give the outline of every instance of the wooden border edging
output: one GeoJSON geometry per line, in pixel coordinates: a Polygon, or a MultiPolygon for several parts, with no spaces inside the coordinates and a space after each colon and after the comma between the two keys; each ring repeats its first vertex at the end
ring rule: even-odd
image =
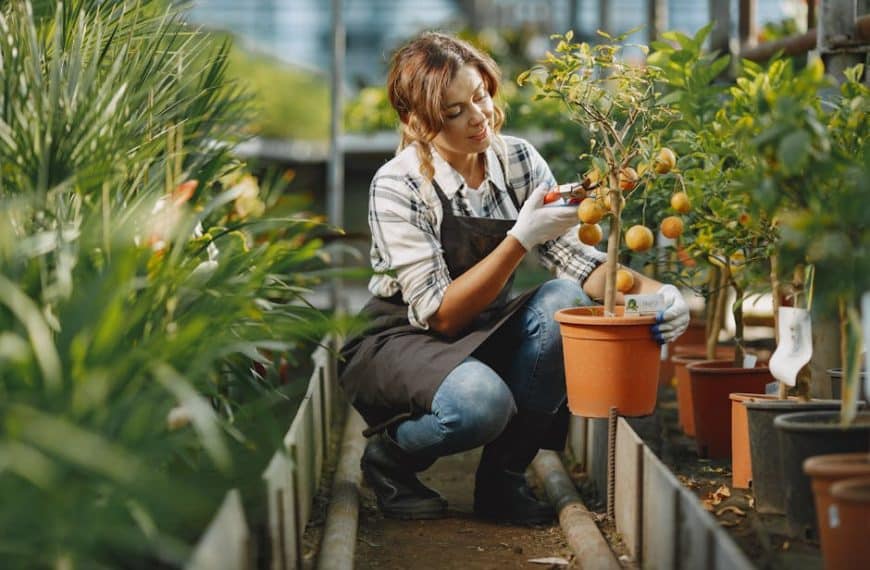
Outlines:
{"type": "Polygon", "coordinates": [[[240,493],[236,488],[227,493],[217,514],[212,520],[197,545],[189,561],[184,567],[188,570],[245,570],[254,568],[251,538],[245,519],[240,493]]]}
{"type": "Polygon", "coordinates": [[[360,461],[365,445],[365,439],[362,435],[365,423],[361,416],[350,405],[343,436],[339,461],[333,482],[330,501],[320,547],[317,568],[321,570],[337,570],[352,569],[353,565],[358,526],[359,504],[359,489],[362,477],[360,467],[360,461]]]}
{"type": "Polygon", "coordinates": [[[539,451],[532,464],[535,474],[543,484],[550,500],[558,512],[560,525],[568,543],[582,568],[593,568],[605,570],[621,568],[612,550],[599,529],[591,514],[582,502],[558,455],[552,451],[539,451]]]}
{"type": "Polygon", "coordinates": [[[703,568],[713,570],[736,570],[751,569],[755,567],[710,513],[703,509],[699,500],[691,491],[683,487],[671,471],[643,442],[626,419],[621,417],[617,422],[616,451],[617,472],[616,515],[615,520],[617,531],[625,537],[629,550],[641,568],[703,568]]]}

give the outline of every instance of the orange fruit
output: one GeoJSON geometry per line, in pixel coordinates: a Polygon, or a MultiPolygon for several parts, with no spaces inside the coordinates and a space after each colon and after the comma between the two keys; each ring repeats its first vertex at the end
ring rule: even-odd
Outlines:
{"type": "Polygon", "coordinates": [[[672,150],[664,146],[659,152],[654,161],[654,169],[659,174],[666,174],[674,168],[676,164],[676,156],[672,150]]]}
{"type": "Polygon", "coordinates": [[[625,167],[619,172],[618,181],[620,189],[625,192],[629,192],[637,186],[639,180],[639,176],[636,170],[631,167],[625,167]]]}
{"type": "Polygon", "coordinates": [[[662,220],[660,227],[662,233],[666,238],[675,239],[682,234],[684,227],[682,219],[677,216],[669,216],[662,220]]]}
{"type": "Polygon", "coordinates": [[[634,279],[633,275],[629,270],[623,269],[618,269],[616,277],[616,290],[622,293],[627,293],[631,291],[634,285],[634,279]]]}
{"type": "Polygon", "coordinates": [[[654,242],[654,237],[652,231],[644,225],[633,225],[626,233],[625,240],[627,247],[633,251],[640,252],[646,251],[651,248],[654,242]]]}
{"type": "Polygon", "coordinates": [[[595,245],[603,239],[603,232],[601,228],[598,224],[582,224],[578,230],[578,239],[583,243],[589,245],[595,245]]]}
{"type": "Polygon", "coordinates": [[[577,211],[578,217],[582,222],[589,224],[594,224],[600,221],[606,212],[596,200],[592,198],[585,198],[580,204],[577,211]]]}
{"type": "Polygon", "coordinates": [[[683,214],[687,213],[691,211],[691,205],[688,197],[685,192],[680,191],[675,193],[671,196],[670,203],[671,207],[676,211],[683,214]]]}

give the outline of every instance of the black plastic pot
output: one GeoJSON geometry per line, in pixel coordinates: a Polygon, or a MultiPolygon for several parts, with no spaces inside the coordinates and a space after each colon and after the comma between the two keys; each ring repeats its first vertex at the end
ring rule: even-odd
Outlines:
{"type": "Polygon", "coordinates": [[[775,418],[774,425],[779,433],[787,529],[791,536],[805,539],[818,540],[818,531],[810,478],[803,472],[802,465],[805,459],[812,456],[835,453],[870,452],[870,412],[859,412],[853,423],[845,427],[840,425],[839,411],[821,411],[817,412],[803,412],[781,415],[775,418]]]}
{"type": "Polygon", "coordinates": [[[816,411],[835,411],[840,409],[840,400],[821,400],[806,402],[791,400],[768,400],[748,401],[744,403],[747,411],[752,473],[751,478],[751,485],[754,497],[756,511],[760,513],[773,514],[783,514],[785,507],[785,496],[782,475],[779,433],[774,427],[774,419],[779,415],[799,412],[816,411]]]}
{"type": "MultiPolygon", "coordinates": [[[[842,387],[842,379],[843,373],[842,368],[831,368],[826,371],[831,382],[831,388],[832,398],[837,399],[841,399],[842,387]]],[[[858,395],[858,400],[867,401],[867,394],[865,388],[866,371],[862,371],[860,375],[858,395]]]]}

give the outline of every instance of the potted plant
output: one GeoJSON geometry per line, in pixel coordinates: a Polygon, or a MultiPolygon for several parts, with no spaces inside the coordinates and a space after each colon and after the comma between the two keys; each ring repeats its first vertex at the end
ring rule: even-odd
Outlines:
{"type": "MultiPolygon", "coordinates": [[[[568,120],[585,127],[591,137],[589,152],[578,157],[587,167],[582,177],[587,186],[597,185],[596,196],[586,198],[577,209],[582,223],[577,236],[584,243],[595,246],[603,237],[602,220],[607,226],[607,252],[604,306],[567,309],[556,313],[562,331],[569,407],[574,414],[589,417],[606,417],[613,406],[622,416],[648,415],[655,408],[660,350],[648,331],[655,317],[626,315],[623,307],[617,307],[617,294],[631,289],[633,276],[619,264],[624,229],[622,217],[627,200],[647,200],[650,179],[665,175],[675,167],[676,157],[670,149],[661,147],[659,133],[674,117],[674,109],[661,99],[657,84],[661,71],[653,65],[634,65],[627,56],[628,49],[648,50],[645,46],[630,46],[624,43],[629,33],[616,37],[600,32],[602,42],[595,45],[574,42],[570,31],[563,36],[557,34],[555,51],[548,53],[542,64],[520,75],[519,83],[529,81],[538,91],[536,98],[560,100],[565,105],[568,120]]],[[[653,245],[653,235],[642,219],[625,233],[625,244],[634,251],[645,251],[653,245]]],[[[681,219],[675,217],[666,223],[675,236],[681,230],[681,219]]]]}
{"type": "Polygon", "coordinates": [[[766,81],[745,84],[746,92],[758,102],[757,127],[748,138],[759,160],[756,169],[748,173],[746,185],[753,188],[756,210],[778,218],[782,235],[777,251],[787,266],[813,265],[815,269],[814,314],[837,314],[841,335],[840,355],[844,381],[840,411],[787,414],[777,417],[773,423],[780,431],[785,510],[791,533],[799,535],[816,533],[816,515],[810,497],[810,483],[800,466],[812,454],[867,450],[870,419],[858,413],[857,388],[859,379],[861,332],[858,304],[862,293],[870,287],[870,257],[866,246],[870,228],[865,212],[856,212],[855,206],[868,192],[867,114],[870,109],[870,93],[862,81],[863,65],[847,70],[838,90],[833,90],[820,61],[813,61],[802,71],[794,74],[787,61],[773,64],[766,81]],[[776,89],[773,72],[791,79],[791,89],[776,89]]]}
{"type": "Polygon", "coordinates": [[[771,380],[767,370],[751,362],[744,366],[743,307],[754,287],[765,286],[767,278],[766,264],[775,234],[772,224],[763,218],[753,219],[748,212],[749,197],[734,189],[749,161],[728,135],[736,120],[733,114],[723,112],[728,96],[727,86],[716,83],[716,77],[729,65],[729,57],[703,51],[703,46],[712,26],[706,26],[693,37],[673,32],[663,34],[663,42],[656,42],[649,61],[660,68],[668,99],[681,114],[669,127],[668,142],[681,155],[680,168],[674,175],[677,191],[672,197],[673,208],[685,214],[687,233],[679,245],[695,262],[679,266],[678,277],[706,299],[707,331],[705,346],[675,355],[679,422],[687,434],[695,436],[699,453],[706,457],[727,457],[731,452],[731,405],[728,395],[733,392],[763,392],[764,384],[771,380]],[[734,293],[733,313],[735,328],[733,347],[722,347],[717,343],[723,323],[729,291],[734,293]],[[696,382],[700,388],[696,395],[693,386],[696,382]],[[704,418],[700,425],[694,420],[704,418]]]}

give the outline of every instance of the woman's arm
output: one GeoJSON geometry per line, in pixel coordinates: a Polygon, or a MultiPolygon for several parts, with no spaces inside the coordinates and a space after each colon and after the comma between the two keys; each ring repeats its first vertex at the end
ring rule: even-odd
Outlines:
{"type": "Polygon", "coordinates": [[[525,249],[515,237],[508,235],[491,253],[452,282],[445,291],[440,307],[428,320],[430,328],[445,336],[452,337],[463,331],[472,321],[479,314],[496,298],[526,253],[525,249]]]}

